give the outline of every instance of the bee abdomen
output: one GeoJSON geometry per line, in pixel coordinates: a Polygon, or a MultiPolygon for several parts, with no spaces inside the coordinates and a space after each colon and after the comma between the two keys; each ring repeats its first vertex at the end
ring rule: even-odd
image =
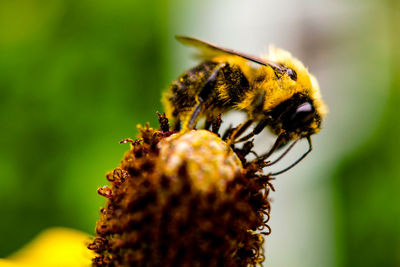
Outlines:
{"type": "Polygon", "coordinates": [[[166,101],[167,101],[170,107],[172,113],[171,115],[175,118],[185,114],[193,108],[196,104],[196,97],[199,93],[201,89],[207,78],[218,63],[209,61],[207,61],[187,71],[181,75],[178,79],[173,82],[168,90],[167,97],[166,101]]]}
{"type": "MultiPolygon", "coordinates": [[[[211,61],[206,61],[182,74],[179,78],[172,83],[166,95],[167,109],[170,116],[177,118],[181,116],[185,116],[196,104],[196,98],[199,94],[208,78],[212,72],[220,63],[211,61]]],[[[211,111],[212,109],[225,110],[231,108],[243,99],[246,93],[249,89],[249,82],[238,66],[225,63],[225,65],[218,73],[214,89],[207,95],[207,99],[205,101],[206,110],[211,111]]]]}

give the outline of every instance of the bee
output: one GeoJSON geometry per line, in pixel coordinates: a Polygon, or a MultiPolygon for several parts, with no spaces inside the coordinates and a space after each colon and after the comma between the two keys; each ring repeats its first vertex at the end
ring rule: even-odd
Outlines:
{"type": "Polygon", "coordinates": [[[197,57],[201,60],[200,64],[188,70],[175,80],[164,94],[162,99],[168,117],[175,119],[176,125],[181,125],[181,131],[186,131],[195,127],[199,118],[203,117],[210,118],[233,109],[246,112],[248,117],[247,121],[237,127],[230,137],[230,141],[235,143],[245,141],[260,133],[264,128],[268,128],[278,137],[270,150],[258,158],[266,159],[276,150],[291,141],[294,141],[278,160],[284,156],[300,139],[307,138],[309,149],[295,162],[283,170],[272,175],[278,175],[290,169],[312,151],[311,135],[318,133],[321,128],[321,122],[327,113],[327,109],[321,97],[318,83],[315,77],[309,73],[305,66],[288,52],[282,49],[271,47],[268,55],[257,57],[215,45],[192,37],[176,36],[177,40],[183,44],[197,49],[197,57]],[[256,124],[251,132],[244,137],[239,138],[252,124],[256,124]]]}

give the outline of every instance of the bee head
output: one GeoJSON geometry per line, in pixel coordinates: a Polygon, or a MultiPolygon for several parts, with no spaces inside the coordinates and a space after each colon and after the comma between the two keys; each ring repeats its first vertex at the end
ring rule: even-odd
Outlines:
{"type": "Polygon", "coordinates": [[[263,110],[267,112],[265,115],[269,116],[271,121],[270,126],[275,133],[279,134],[283,132],[287,133],[287,139],[291,140],[311,135],[318,132],[321,126],[321,121],[325,116],[327,112],[327,108],[322,100],[318,83],[314,76],[310,74],[302,62],[295,58],[287,51],[274,47],[270,47],[269,54],[265,58],[276,63],[278,67],[274,69],[276,80],[276,84],[268,84],[267,91],[268,99],[265,103],[263,110]]]}
{"type": "Polygon", "coordinates": [[[288,139],[294,139],[311,135],[319,131],[321,123],[321,117],[316,108],[313,102],[313,100],[306,95],[300,94],[296,94],[272,109],[268,114],[271,119],[270,125],[274,132],[278,134],[283,131],[288,135],[288,139]]]}

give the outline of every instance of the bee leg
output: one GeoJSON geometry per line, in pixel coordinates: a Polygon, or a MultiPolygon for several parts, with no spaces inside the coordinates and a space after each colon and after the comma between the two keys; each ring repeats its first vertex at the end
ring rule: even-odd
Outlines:
{"type": "MultiPolygon", "coordinates": [[[[253,108],[252,113],[255,114],[261,114],[264,106],[265,98],[265,94],[266,94],[265,90],[259,90],[254,97],[251,105],[253,108]]],[[[239,142],[245,141],[258,134],[268,125],[268,120],[266,119],[261,121],[256,125],[256,126],[252,132],[241,139],[236,142],[239,142]]],[[[250,126],[253,121],[249,120],[243,125],[244,126],[239,128],[234,136],[233,140],[237,138],[250,126]]]]}
{"type": "MultiPolygon", "coordinates": [[[[254,160],[257,162],[264,162],[272,153],[278,149],[285,140],[286,138],[286,134],[284,133],[280,133],[282,134],[279,134],[274,144],[271,149],[267,152],[259,156],[254,160]]],[[[269,163],[264,166],[269,166],[273,164],[271,164],[269,163]]],[[[284,154],[286,154],[285,152],[284,154]]]]}
{"type": "MultiPolygon", "coordinates": [[[[283,158],[284,158],[289,151],[293,148],[300,139],[296,139],[279,157],[272,162],[269,163],[265,166],[271,166],[277,163],[283,158]]],[[[260,156],[262,157],[258,157],[260,158],[264,157],[264,155],[260,156]]],[[[268,154],[270,153],[266,153],[266,155],[268,154]]],[[[282,146],[282,144],[279,145],[282,146]]],[[[279,149],[279,148],[280,147],[276,148],[279,149]]]]}
{"type": "Polygon", "coordinates": [[[219,133],[218,133],[220,129],[222,123],[221,114],[218,114],[216,118],[214,119],[213,120],[211,127],[212,132],[218,135],[219,137],[219,133]]]}
{"type": "Polygon", "coordinates": [[[196,104],[188,121],[183,129],[192,129],[195,125],[204,107],[204,103],[210,94],[214,89],[217,81],[218,74],[222,68],[227,64],[224,63],[220,63],[222,64],[217,65],[211,73],[204,84],[197,97],[197,104],[196,104]]]}
{"type": "Polygon", "coordinates": [[[269,121],[270,120],[264,119],[266,120],[261,120],[256,126],[253,130],[252,132],[247,135],[236,141],[234,142],[237,143],[245,141],[258,134],[268,125],[269,121]]]}
{"type": "Polygon", "coordinates": [[[188,123],[186,127],[183,128],[185,129],[193,129],[201,112],[202,108],[202,103],[198,103],[194,108],[188,123]]]}
{"type": "Polygon", "coordinates": [[[174,127],[174,131],[178,132],[179,130],[180,132],[181,126],[181,120],[179,119],[178,118],[175,122],[174,127]]]}
{"type": "Polygon", "coordinates": [[[247,130],[249,126],[253,123],[253,120],[249,119],[244,123],[240,125],[234,130],[233,131],[230,136],[228,142],[227,140],[228,145],[234,143],[235,139],[239,137],[243,134],[243,132],[247,130]]]}
{"type": "Polygon", "coordinates": [[[307,151],[299,158],[293,163],[284,169],[280,171],[273,173],[270,174],[273,176],[279,175],[291,169],[292,168],[305,158],[312,150],[312,145],[311,138],[310,136],[306,136],[308,143],[309,147],[307,151]]]}
{"type": "Polygon", "coordinates": [[[233,131],[232,125],[231,123],[227,129],[226,129],[222,135],[222,140],[226,141],[229,137],[233,131]]]}
{"type": "Polygon", "coordinates": [[[204,127],[205,130],[209,130],[212,125],[212,124],[214,120],[213,114],[212,113],[208,115],[205,122],[204,127]]]}

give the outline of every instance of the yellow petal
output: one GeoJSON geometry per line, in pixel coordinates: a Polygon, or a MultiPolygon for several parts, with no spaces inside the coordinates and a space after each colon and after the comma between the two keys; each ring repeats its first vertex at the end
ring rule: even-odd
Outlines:
{"type": "Polygon", "coordinates": [[[39,234],[35,239],[25,246],[19,251],[12,255],[7,259],[0,259],[0,267],[35,266],[47,267],[54,266],[64,267],[69,266],[90,266],[94,253],[87,249],[87,245],[90,241],[90,237],[88,234],[75,230],[64,228],[51,228],[39,234]]]}

